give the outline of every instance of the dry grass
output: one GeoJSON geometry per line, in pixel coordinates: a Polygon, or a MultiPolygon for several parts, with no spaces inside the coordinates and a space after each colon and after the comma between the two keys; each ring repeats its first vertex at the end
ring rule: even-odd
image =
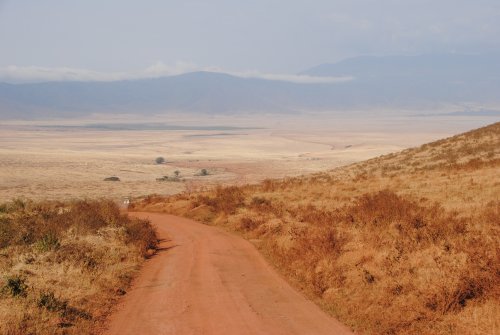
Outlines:
{"type": "Polygon", "coordinates": [[[0,206],[0,334],[93,334],[101,324],[114,302],[125,293],[131,279],[149,250],[156,247],[156,234],[147,221],[132,219],[120,213],[119,209],[112,201],[79,201],[70,203],[50,202],[36,203],[17,200],[0,206]]]}
{"type": "Polygon", "coordinates": [[[258,185],[218,188],[204,192],[179,195],[168,198],[152,196],[134,205],[137,209],[169,212],[188,216],[207,223],[220,225],[239,232],[256,243],[260,249],[290,280],[331,313],[360,333],[366,334],[496,334],[500,328],[500,173],[500,122],[474,131],[411,149],[323,173],[281,180],[267,180],[258,185]]]}
{"type": "MultiPolygon", "coordinates": [[[[405,131],[393,128],[391,120],[385,120],[392,126],[375,127],[376,122],[367,122],[371,127],[360,129],[358,119],[338,121],[322,130],[316,126],[304,127],[304,121],[311,122],[314,118],[300,118],[301,131],[290,131],[288,126],[274,129],[272,120],[257,122],[252,115],[252,119],[259,128],[263,125],[273,127],[269,129],[223,130],[101,130],[89,128],[57,128],[34,126],[0,126],[0,202],[8,201],[13,198],[24,197],[35,200],[62,200],[104,197],[118,200],[128,196],[137,197],[154,193],[168,195],[203,186],[219,184],[254,183],[267,178],[279,178],[320,171],[362,160],[428,141],[455,132],[454,127],[440,127],[440,132],[429,131],[427,127],[419,127],[405,131]],[[183,182],[158,182],[164,175],[172,176],[177,169],[183,182]],[[102,179],[112,176],[120,177],[120,182],[107,182],[102,179]],[[156,164],[155,157],[163,156],[167,164],[156,164]],[[200,175],[201,169],[207,169],[209,174],[205,176],[200,175]]],[[[231,124],[248,124],[249,119],[231,120],[231,124]]],[[[199,125],[200,118],[192,119],[193,124],[199,125]]],[[[280,115],[279,124],[285,122],[280,115]]],[[[321,125],[325,123],[324,115],[321,119],[321,125]]],[[[86,121],[73,121],[80,125],[86,121]]],[[[204,124],[212,121],[203,119],[204,124]]],[[[169,117],[168,122],[175,122],[169,117]]]]}

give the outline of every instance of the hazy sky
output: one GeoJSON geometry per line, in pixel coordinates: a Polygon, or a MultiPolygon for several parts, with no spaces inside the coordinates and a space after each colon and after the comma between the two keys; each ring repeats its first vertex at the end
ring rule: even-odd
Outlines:
{"type": "Polygon", "coordinates": [[[10,67],[11,71],[31,70],[48,71],[52,68],[86,69],[98,72],[113,72],[164,71],[170,72],[212,67],[234,72],[257,71],[264,73],[295,73],[316,65],[358,55],[412,54],[438,52],[480,53],[500,50],[500,0],[288,0],[284,1],[268,0],[237,1],[231,0],[180,1],[162,0],[88,0],[80,1],[58,0],[0,0],[0,69],[10,67]]]}

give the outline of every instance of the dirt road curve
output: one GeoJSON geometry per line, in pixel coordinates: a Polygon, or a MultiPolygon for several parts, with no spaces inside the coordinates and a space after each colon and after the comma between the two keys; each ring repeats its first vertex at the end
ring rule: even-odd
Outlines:
{"type": "Polygon", "coordinates": [[[149,217],[156,226],[161,237],[168,239],[160,246],[164,249],[155,257],[146,263],[134,285],[111,318],[107,334],[130,334],[139,335],[156,334],[202,334],[206,335],[241,334],[352,334],[346,327],[324,313],[319,308],[289,286],[266,262],[254,247],[248,242],[225,231],[186,219],[168,215],[143,213],[137,215],[144,218],[149,217]]]}

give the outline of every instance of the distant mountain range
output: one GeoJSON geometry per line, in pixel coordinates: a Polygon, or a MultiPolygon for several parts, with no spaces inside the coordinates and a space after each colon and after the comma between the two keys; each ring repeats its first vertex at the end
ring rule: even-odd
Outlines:
{"type": "Polygon", "coordinates": [[[105,82],[57,82],[14,84],[0,83],[0,119],[84,116],[93,113],[113,113],[156,114],[170,112],[229,114],[266,112],[291,113],[302,111],[318,111],[375,107],[431,108],[446,104],[474,103],[489,104],[500,104],[500,56],[496,54],[486,55],[463,55],[447,54],[439,55],[372,57],[356,57],[332,64],[324,64],[305,71],[299,74],[317,77],[353,77],[350,81],[331,83],[295,83],[283,81],[239,77],[221,73],[197,72],[163,78],[105,82]]]}

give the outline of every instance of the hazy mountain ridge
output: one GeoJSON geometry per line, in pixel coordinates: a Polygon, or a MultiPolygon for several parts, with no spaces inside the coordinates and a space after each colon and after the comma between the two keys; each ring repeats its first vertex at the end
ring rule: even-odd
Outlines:
{"type": "Polygon", "coordinates": [[[350,75],[356,78],[356,88],[366,89],[363,96],[368,92],[389,98],[394,102],[412,101],[419,103],[427,101],[436,103],[451,102],[496,102],[496,93],[500,85],[500,54],[477,55],[443,54],[439,55],[401,56],[371,57],[356,57],[332,64],[323,64],[300,73],[304,75],[323,77],[350,75]]]}
{"type": "Polygon", "coordinates": [[[500,54],[473,55],[453,54],[438,54],[436,55],[402,56],[386,56],[382,57],[372,56],[363,56],[351,58],[335,63],[326,63],[309,69],[300,73],[304,75],[317,76],[321,77],[328,76],[341,76],[348,75],[366,79],[371,77],[416,75],[427,76],[439,74],[445,74],[449,76],[477,75],[488,76],[493,72],[497,74],[500,72],[500,54]]]}
{"type": "Polygon", "coordinates": [[[304,75],[322,77],[335,77],[352,76],[354,80],[338,83],[294,83],[284,81],[237,77],[232,75],[210,72],[196,72],[161,78],[106,82],[55,82],[20,84],[0,84],[0,118],[30,118],[39,116],[78,116],[94,113],[117,113],[154,114],[171,111],[193,113],[220,113],[285,112],[358,108],[363,107],[434,107],[445,104],[460,103],[472,103],[495,104],[500,102],[498,91],[500,87],[500,58],[496,55],[470,56],[456,55],[400,57],[358,57],[332,64],[325,64],[300,73],[304,75]]]}

